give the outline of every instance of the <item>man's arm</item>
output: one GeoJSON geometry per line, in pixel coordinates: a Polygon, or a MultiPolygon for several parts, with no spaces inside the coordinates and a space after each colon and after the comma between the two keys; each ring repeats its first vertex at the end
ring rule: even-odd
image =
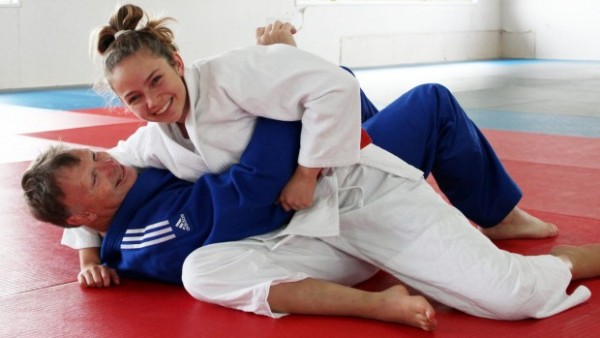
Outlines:
{"type": "Polygon", "coordinates": [[[301,121],[288,122],[259,118],[256,123],[253,134],[238,163],[234,165],[226,172],[216,175],[205,175],[199,179],[195,186],[196,191],[209,190],[212,202],[211,211],[213,218],[213,230],[206,244],[240,239],[250,236],[262,234],[276,229],[288,222],[292,215],[276,203],[281,192],[296,170],[300,143],[301,121]]]}
{"type": "Polygon", "coordinates": [[[80,271],[77,277],[79,284],[84,287],[105,287],[119,283],[118,276],[111,269],[101,264],[100,255],[100,247],[102,239],[99,234],[95,231],[86,227],[71,228],[64,229],[61,244],[78,251],[80,264],[80,271]]]}
{"type": "Polygon", "coordinates": [[[78,280],[79,284],[85,287],[107,287],[113,284],[117,285],[120,284],[120,279],[115,270],[102,264],[100,260],[100,249],[97,247],[91,247],[87,248],[79,249],[80,268],[81,270],[78,276],[78,280]]]}

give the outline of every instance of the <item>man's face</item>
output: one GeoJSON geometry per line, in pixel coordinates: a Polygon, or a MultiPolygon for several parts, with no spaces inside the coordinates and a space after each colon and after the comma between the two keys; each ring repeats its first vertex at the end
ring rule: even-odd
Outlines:
{"type": "Polygon", "coordinates": [[[57,180],[65,195],[63,201],[70,210],[72,215],[80,215],[93,218],[83,220],[90,223],[80,223],[103,233],[108,229],[108,224],[123,201],[126,195],[137,179],[137,172],[134,168],[122,165],[105,152],[97,152],[87,149],[72,150],[72,154],[80,159],[80,163],[76,166],[63,168],[57,172],[57,180]]]}

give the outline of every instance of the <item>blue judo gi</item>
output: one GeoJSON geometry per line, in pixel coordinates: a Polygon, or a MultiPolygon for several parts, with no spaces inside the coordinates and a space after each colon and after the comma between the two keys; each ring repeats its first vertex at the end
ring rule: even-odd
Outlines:
{"type": "Polygon", "coordinates": [[[182,264],[188,254],[199,247],[214,243],[237,240],[275,230],[289,221],[293,213],[285,211],[275,202],[296,168],[300,139],[301,123],[258,119],[253,136],[239,163],[234,165],[227,171],[221,174],[204,174],[194,184],[177,178],[168,171],[156,169],[147,169],[141,172],[116,214],[102,243],[101,258],[104,263],[118,271],[121,275],[134,278],[148,278],[177,284],[181,283],[182,264]]]}

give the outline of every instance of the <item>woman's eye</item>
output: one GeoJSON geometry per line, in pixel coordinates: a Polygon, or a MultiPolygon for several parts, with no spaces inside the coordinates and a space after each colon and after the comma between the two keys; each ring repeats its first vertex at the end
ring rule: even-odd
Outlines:
{"type": "Polygon", "coordinates": [[[154,77],[152,81],[152,85],[155,85],[160,81],[161,77],[162,76],[158,76],[154,77]]]}

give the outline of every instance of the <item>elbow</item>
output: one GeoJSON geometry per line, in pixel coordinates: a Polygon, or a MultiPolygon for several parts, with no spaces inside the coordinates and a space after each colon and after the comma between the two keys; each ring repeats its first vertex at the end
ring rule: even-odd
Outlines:
{"type": "Polygon", "coordinates": [[[350,73],[346,71],[341,68],[339,68],[339,70],[342,75],[341,77],[340,75],[341,82],[340,80],[340,85],[343,86],[344,90],[350,93],[354,94],[358,97],[360,93],[360,85],[357,79],[350,73]]]}

